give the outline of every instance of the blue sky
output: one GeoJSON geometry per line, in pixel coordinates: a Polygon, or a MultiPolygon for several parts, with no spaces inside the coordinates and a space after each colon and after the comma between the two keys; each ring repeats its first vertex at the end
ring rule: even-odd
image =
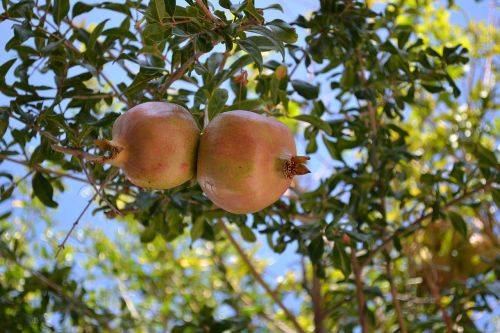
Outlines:
{"type": "MultiPolygon", "coordinates": [[[[68,230],[76,217],[83,208],[92,192],[89,186],[69,179],[66,183],[66,191],[57,195],[58,208],[52,211],[56,223],[55,231],[63,233],[68,230]]],[[[267,270],[267,279],[272,281],[289,269],[299,269],[300,257],[295,254],[295,249],[291,246],[283,255],[278,255],[272,252],[267,245],[265,238],[260,237],[261,248],[258,252],[259,257],[271,259],[272,263],[267,270]]],[[[262,1],[256,0],[256,7],[262,7],[274,3],[280,3],[286,12],[270,11],[265,14],[268,20],[278,18],[288,21],[292,21],[299,15],[305,15],[318,7],[318,1],[305,0],[299,1],[288,1],[284,0],[274,1],[262,1]]],[[[118,221],[106,219],[102,214],[91,215],[89,210],[82,220],[77,229],[89,227],[103,230],[109,235],[115,235],[120,225],[118,221]]],[[[461,7],[465,9],[472,20],[486,20],[488,13],[487,1],[478,2],[467,0],[455,1],[461,7]]],[[[15,56],[13,53],[6,53],[3,47],[12,36],[11,23],[7,21],[0,23],[0,64],[15,56]]],[[[78,17],[77,21],[79,22],[85,19],[86,24],[99,22],[106,18],[111,18],[108,26],[116,25],[122,19],[116,15],[109,17],[100,12],[93,11],[90,15],[86,14],[78,17]]],[[[4,161],[0,166],[1,170],[8,170],[19,176],[23,176],[27,172],[23,168],[4,161]]],[[[317,161],[311,164],[312,174],[303,180],[307,183],[313,183],[317,182],[313,174],[321,169],[321,163],[317,161]]],[[[305,68],[301,67],[295,76],[303,79],[315,81],[313,77],[306,72],[305,68]]],[[[455,14],[451,17],[453,22],[465,24],[465,17],[460,14],[455,14]]],[[[116,75],[112,81],[119,82],[124,79],[123,73],[117,74],[110,69],[109,73],[116,75]]],[[[0,204],[0,213],[4,211],[11,202],[0,204]]],[[[77,230],[69,240],[69,244],[75,244],[75,236],[79,234],[77,230]]],[[[0,95],[0,105],[8,104],[5,96],[0,95]]],[[[299,151],[303,152],[305,148],[303,142],[299,139],[299,151]]],[[[47,79],[36,75],[33,78],[34,82],[47,79]]],[[[20,216],[24,214],[24,209],[16,209],[16,215],[20,216]]],[[[12,70],[7,77],[7,82],[12,82],[12,70]]],[[[85,272],[80,270],[81,278],[85,279],[85,272]]],[[[302,31],[299,39],[304,38],[304,32],[302,31]]],[[[14,195],[19,198],[19,192],[14,195]]],[[[39,238],[42,243],[44,238],[39,238]]],[[[109,10],[106,15],[110,15],[109,10]]]]}

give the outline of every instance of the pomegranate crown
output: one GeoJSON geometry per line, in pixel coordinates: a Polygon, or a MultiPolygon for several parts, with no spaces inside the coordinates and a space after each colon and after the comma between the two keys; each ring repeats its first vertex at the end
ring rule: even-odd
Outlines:
{"type": "Polygon", "coordinates": [[[298,175],[302,175],[310,173],[309,169],[304,165],[305,162],[310,159],[308,156],[292,156],[290,159],[285,161],[283,165],[283,172],[284,176],[288,179],[292,179],[294,176],[298,175]]]}

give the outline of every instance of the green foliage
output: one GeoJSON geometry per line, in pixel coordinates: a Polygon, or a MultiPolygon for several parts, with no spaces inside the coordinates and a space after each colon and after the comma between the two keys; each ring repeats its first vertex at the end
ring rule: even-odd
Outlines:
{"type": "MultiPolygon", "coordinates": [[[[269,18],[272,11],[284,11],[279,4],[261,8],[249,0],[240,3],[164,0],[86,3],[66,0],[45,1],[2,1],[0,24],[10,30],[0,66],[0,270],[0,322],[7,331],[83,331],[259,332],[294,331],[397,331],[479,331],[471,317],[471,311],[492,311],[487,302],[497,296],[493,285],[498,275],[498,211],[500,203],[499,133],[496,59],[500,35],[480,21],[463,26],[451,24],[450,15],[456,12],[451,1],[447,8],[432,1],[392,1],[384,4],[356,1],[322,0],[318,9],[291,22],[269,18]],[[167,100],[187,107],[201,126],[223,111],[245,109],[279,118],[293,128],[311,159],[312,174],[297,180],[292,189],[274,205],[250,216],[230,215],[213,205],[194,182],[170,190],[149,192],[136,187],[112,168],[54,152],[52,143],[94,154],[102,153],[93,141],[110,138],[113,121],[130,106],[153,100],[167,100]],[[473,232],[483,234],[493,243],[494,255],[486,253],[477,265],[486,265],[476,276],[447,276],[446,263],[430,261],[429,271],[409,269],[438,256],[420,240],[418,231],[435,226],[448,220],[466,243],[473,232]],[[116,225],[126,229],[111,236],[98,232],[93,225],[85,230],[85,240],[63,250],[64,259],[53,259],[64,234],[54,234],[50,213],[63,208],[60,199],[77,186],[68,181],[94,186],[105,185],[93,204],[95,216],[117,217],[116,225]],[[265,271],[265,261],[243,256],[242,250],[232,248],[222,223],[226,223],[242,243],[266,243],[277,254],[295,250],[302,260],[300,269],[283,272],[278,286],[268,287],[259,273],[265,271]],[[296,306],[280,300],[288,295],[298,301],[296,306]],[[94,14],[110,18],[90,23],[94,14]],[[453,283],[439,284],[444,275],[453,283]]],[[[439,240],[439,249],[454,245],[452,236],[439,240]]]]}

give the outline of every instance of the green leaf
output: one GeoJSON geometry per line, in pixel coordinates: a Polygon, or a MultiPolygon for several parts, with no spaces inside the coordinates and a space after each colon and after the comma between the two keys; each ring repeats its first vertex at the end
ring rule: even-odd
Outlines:
{"type": "Polygon", "coordinates": [[[308,253],[310,258],[313,263],[318,263],[320,260],[324,252],[324,241],[322,235],[320,235],[311,240],[311,241],[307,248],[308,249],[308,253]]]}
{"type": "Polygon", "coordinates": [[[422,83],[422,87],[426,90],[431,93],[437,93],[442,91],[445,89],[441,86],[438,86],[427,84],[422,83]]]}
{"type": "Polygon", "coordinates": [[[58,205],[53,199],[53,188],[51,183],[45,178],[43,174],[37,172],[32,179],[32,185],[33,191],[35,195],[44,205],[49,207],[54,208],[58,207],[58,205]]]}
{"type": "Polygon", "coordinates": [[[165,9],[168,14],[172,17],[174,16],[176,8],[176,0],[164,0],[165,9]]]}
{"type": "Polygon", "coordinates": [[[103,30],[105,25],[109,19],[106,19],[98,24],[94,29],[90,35],[87,47],[92,50],[94,49],[97,39],[100,35],[103,30]]]}
{"type": "Polygon", "coordinates": [[[148,243],[152,242],[155,238],[157,234],[157,232],[154,224],[151,224],[143,230],[140,235],[140,242],[143,243],[148,243]]]}
{"type": "Polygon", "coordinates": [[[304,115],[299,115],[292,118],[309,123],[318,129],[322,130],[329,135],[332,135],[332,130],[331,126],[320,118],[314,116],[308,115],[302,114],[304,115]]]}
{"type": "Polygon", "coordinates": [[[215,116],[223,111],[225,104],[228,98],[228,91],[225,89],[217,88],[212,94],[209,99],[207,107],[208,109],[208,114],[209,120],[213,119],[215,116]]]}
{"type": "Polygon", "coordinates": [[[349,255],[346,253],[344,245],[343,244],[342,245],[340,240],[336,240],[334,244],[332,256],[333,256],[333,263],[334,267],[340,269],[342,272],[345,278],[347,278],[351,273],[351,267],[349,255]]]}
{"type": "Polygon", "coordinates": [[[492,193],[492,197],[498,208],[499,207],[500,209],[500,189],[499,189],[492,187],[491,189],[492,193]]]}
{"type": "Polygon", "coordinates": [[[268,23],[267,26],[273,31],[275,38],[285,43],[294,43],[298,40],[298,35],[295,29],[289,24],[282,20],[277,19],[268,23]]]}
{"type": "Polygon", "coordinates": [[[2,4],[4,11],[7,11],[7,8],[8,0],[2,0],[2,4]]]}
{"type": "Polygon", "coordinates": [[[259,70],[259,72],[262,72],[263,68],[263,60],[262,55],[257,45],[251,41],[247,40],[238,40],[237,43],[243,51],[247,52],[249,54],[256,64],[259,70]]]}
{"type": "Polygon", "coordinates": [[[499,166],[498,162],[494,153],[490,150],[481,144],[476,144],[474,147],[473,152],[476,157],[483,166],[498,168],[499,166]]]}
{"type": "Polygon", "coordinates": [[[190,232],[191,238],[193,242],[201,237],[203,234],[205,226],[205,218],[202,216],[200,216],[196,218],[195,222],[192,227],[190,232]]]}
{"type": "Polygon", "coordinates": [[[467,237],[467,227],[466,223],[460,214],[456,213],[457,212],[450,211],[449,213],[448,211],[448,216],[450,219],[454,228],[462,235],[464,239],[467,237]]]}
{"type": "Polygon", "coordinates": [[[316,99],[319,95],[319,87],[302,80],[292,80],[292,85],[296,92],[303,97],[307,99],[316,99]]]}
{"type": "Polygon", "coordinates": [[[77,2],[73,7],[72,12],[72,16],[73,18],[84,13],[91,11],[94,7],[94,6],[81,2],[77,2]]]}
{"type": "Polygon", "coordinates": [[[247,226],[244,224],[242,224],[238,226],[242,237],[245,241],[250,242],[255,242],[257,238],[256,237],[252,230],[247,226]]]}
{"type": "Polygon", "coordinates": [[[2,110],[1,112],[0,110],[0,140],[2,139],[8,127],[9,123],[9,115],[6,110],[2,110]]]}
{"type": "Polygon", "coordinates": [[[56,24],[59,25],[63,19],[68,13],[70,8],[70,5],[69,0],[55,0],[52,9],[53,18],[56,24]]]}
{"type": "Polygon", "coordinates": [[[265,37],[266,39],[270,41],[273,48],[281,53],[284,62],[285,56],[285,51],[283,46],[282,43],[275,38],[273,31],[272,31],[261,26],[253,26],[249,28],[248,27],[247,31],[255,33],[265,37]]]}
{"type": "Polygon", "coordinates": [[[155,2],[154,3],[155,14],[159,21],[162,21],[163,18],[166,17],[167,11],[166,13],[165,3],[166,5],[165,0],[150,0],[155,2]]]}

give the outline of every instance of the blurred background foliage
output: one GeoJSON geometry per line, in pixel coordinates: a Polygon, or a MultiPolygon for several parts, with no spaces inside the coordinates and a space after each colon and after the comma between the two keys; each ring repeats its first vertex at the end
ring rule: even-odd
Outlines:
{"type": "Polygon", "coordinates": [[[488,21],[469,20],[467,7],[460,8],[452,1],[355,1],[323,0],[290,22],[278,19],[288,8],[247,0],[240,3],[166,0],[107,2],[2,0],[0,28],[7,33],[0,68],[0,197],[0,324],[5,332],[73,331],[78,332],[375,332],[455,332],[498,331],[499,210],[500,200],[499,173],[498,60],[500,36],[495,27],[494,4],[488,21]],[[281,200],[261,212],[247,216],[229,215],[209,202],[194,182],[172,190],[151,192],[137,188],[113,169],[52,151],[53,142],[99,154],[93,140],[110,137],[113,120],[130,106],[149,100],[166,100],[187,106],[201,126],[205,111],[211,117],[228,110],[247,109],[279,118],[296,133],[299,147],[312,157],[312,174],[297,180],[281,200]],[[282,260],[292,263],[274,280],[266,273],[282,260]],[[89,208],[102,225],[79,223],[89,208]],[[73,223],[77,226],[66,244],[62,240],[73,223]],[[265,246],[269,260],[255,255],[265,246]],[[453,22],[452,15],[463,17],[463,23],[453,22]]]}

